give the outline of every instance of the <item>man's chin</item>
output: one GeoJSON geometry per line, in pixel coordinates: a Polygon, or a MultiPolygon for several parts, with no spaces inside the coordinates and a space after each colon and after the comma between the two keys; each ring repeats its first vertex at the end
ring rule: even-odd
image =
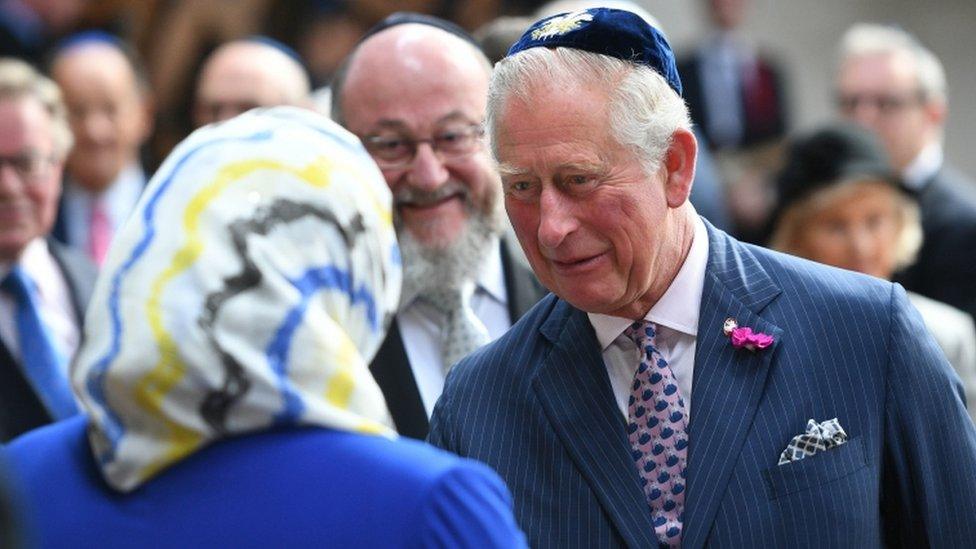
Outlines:
{"type": "Polygon", "coordinates": [[[403,237],[404,233],[421,249],[428,252],[443,252],[449,249],[458,242],[462,235],[466,226],[462,226],[461,230],[445,231],[415,230],[409,228],[401,229],[400,236],[403,237]]]}
{"type": "Polygon", "coordinates": [[[420,248],[426,251],[435,253],[439,252],[443,252],[449,249],[454,243],[458,241],[459,234],[432,234],[434,235],[424,234],[410,233],[410,235],[420,248]]]}

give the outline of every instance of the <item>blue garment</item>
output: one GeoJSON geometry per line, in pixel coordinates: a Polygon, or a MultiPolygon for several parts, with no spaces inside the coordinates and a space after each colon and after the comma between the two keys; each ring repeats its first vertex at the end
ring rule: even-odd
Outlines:
{"type": "Polygon", "coordinates": [[[42,547],[523,547],[524,539],[512,520],[510,495],[495,474],[481,464],[457,458],[416,441],[387,439],[318,428],[295,428],[251,434],[217,442],[179,462],[127,495],[115,492],[104,483],[93,460],[85,432],[85,418],[81,416],[24,434],[6,447],[12,476],[19,481],[22,500],[33,518],[28,524],[42,547]]]}
{"type": "MultiPolygon", "coordinates": [[[[976,534],[976,430],[965,409],[960,383],[899,286],[882,280],[821,265],[738,242],[708,223],[709,255],[700,310],[691,404],[682,547],[972,547],[976,534]],[[795,463],[777,466],[779,455],[812,418],[819,422],[836,418],[850,438],[845,444],[795,463]],[[733,348],[722,327],[729,316],[745,327],[774,336],[773,346],[756,352],[733,348]]],[[[533,547],[655,547],[654,531],[629,449],[625,421],[616,405],[597,339],[585,313],[550,294],[522,318],[506,335],[461,361],[451,372],[432,418],[429,440],[438,446],[487,463],[505,479],[514,496],[516,517],[533,547]]]]}
{"type": "Polygon", "coordinates": [[[24,272],[19,265],[14,265],[4,279],[0,287],[12,297],[16,303],[15,319],[17,323],[22,372],[50,415],[56,419],[63,419],[78,413],[78,408],[68,382],[65,365],[67,360],[56,349],[49,330],[41,318],[36,286],[31,277],[24,272]]]}

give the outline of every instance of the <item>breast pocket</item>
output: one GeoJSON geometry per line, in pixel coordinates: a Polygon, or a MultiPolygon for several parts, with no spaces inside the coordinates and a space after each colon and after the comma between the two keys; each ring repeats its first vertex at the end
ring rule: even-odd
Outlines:
{"type": "Polygon", "coordinates": [[[775,499],[828,483],[848,476],[867,466],[863,442],[860,437],[855,437],[841,445],[794,462],[769,468],[763,472],[770,499],[775,499]]]}

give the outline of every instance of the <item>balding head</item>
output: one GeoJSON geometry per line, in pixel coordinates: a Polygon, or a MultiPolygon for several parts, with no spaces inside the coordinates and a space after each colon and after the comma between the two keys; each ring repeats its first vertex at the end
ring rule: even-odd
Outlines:
{"type": "Polygon", "coordinates": [[[109,186],[127,166],[138,162],[139,150],[151,131],[151,109],[144,85],[132,58],[123,50],[121,45],[107,40],[87,39],[67,46],[56,54],[51,65],[51,74],[63,93],[76,143],[67,160],[67,172],[74,183],[92,192],[99,192],[109,186]]]}
{"type": "Polygon", "coordinates": [[[252,108],[282,105],[310,107],[310,83],[307,74],[298,61],[274,45],[258,39],[247,39],[227,43],[221,46],[208,57],[201,70],[196,90],[194,110],[194,123],[196,127],[233,117],[252,108]]]}
{"type": "MultiPolygon", "coordinates": [[[[347,89],[354,88],[358,97],[364,82],[381,79],[386,82],[416,82],[426,85],[439,85],[442,81],[446,84],[455,78],[483,82],[485,94],[491,70],[491,64],[485,55],[472,44],[455,35],[430,25],[413,23],[408,23],[394,26],[373,35],[359,45],[351,54],[337,73],[332,85],[333,89],[332,118],[341,123],[345,124],[347,89]]],[[[383,87],[397,96],[396,86],[383,87]]]]}

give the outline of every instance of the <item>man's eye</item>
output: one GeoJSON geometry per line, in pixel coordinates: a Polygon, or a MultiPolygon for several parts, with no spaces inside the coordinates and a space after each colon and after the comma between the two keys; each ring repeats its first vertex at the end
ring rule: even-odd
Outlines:
{"type": "Polygon", "coordinates": [[[450,131],[439,134],[436,138],[436,141],[443,144],[448,145],[461,141],[465,138],[465,135],[461,132],[450,131]]]}
{"type": "Polygon", "coordinates": [[[515,180],[507,183],[506,188],[509,193],[524,195],[530,192],[533,187],[532,181],[527,180],[515,180]]]}
{"type": "Polygon", "coordinates": [[[373,138],[368,141],[368,148],[372,154],[386,158],[398,157],[409,153],[410,144],[408,140],[401,138],[373,138]]]}
{"type": "Polygon", "coordinates": [[[385,150],[383,151],[396,150],[402,148],[405,144],[405,140],[392,138],[390,139],[383,139],[377,140],[373,142],[375,146],[378,150],[385,150]]]}

